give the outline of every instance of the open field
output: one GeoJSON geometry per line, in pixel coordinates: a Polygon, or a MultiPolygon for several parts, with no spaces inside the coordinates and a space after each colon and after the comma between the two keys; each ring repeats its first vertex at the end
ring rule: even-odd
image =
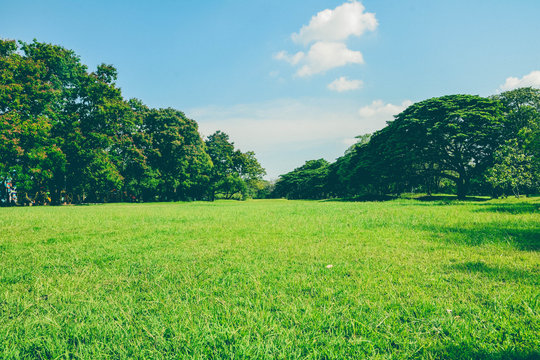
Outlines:
{"type": "Polygon", "coordinates": [[[379,203],[327,202],[271,200],[240,202],[129,204],[60,207],[0,208],[0,359],[37,358],[307,358],[440,359],[444,358],[517,359],[538,359],[540,353],[540,198],[467,202],[400,200],[379,203]]]}

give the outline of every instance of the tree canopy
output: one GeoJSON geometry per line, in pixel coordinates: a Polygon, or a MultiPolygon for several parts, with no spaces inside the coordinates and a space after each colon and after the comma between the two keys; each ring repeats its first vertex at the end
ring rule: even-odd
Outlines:
{"type": "Polygon", "coordinates": [[[151,109],[137,99],[125,99],[116,84],[118,74],[114,66],[103,63],[91,72],[74,52],[60,46],[33,41],[29,43],[0,39],[0,181],[11,184],[9,193],[21,203],[101,202],[112,201],[167,201],[268,196],[296,199],[320,199],[330,197],[354,197],[366,194],[398,194],[404,192],[454,191],[461,199],[472,193],[498,195],[528,193],[538,190],[540,181],[540,89],[520,88],[486,98],[472,95],[451,95],[428,99],[414,104],[387,122],[387,126],[373,134],[360,135],[357,142],[332,164],[323,159],[311,160],[279,178],[275,184],[263,180],[265,171],[252,151],[240,151],[223,131],[217,131],[204,139],[199,135],[198,124],[180,111],[172,108],[151,109]]]}
{"type": "MultiPolygon", "coordinates": [[[[39,203],[125,201],[171,201],[213,198],[215,185],[227,183],[230,176],[236,174],[235,186],[248,189],[252,181],[259,180],[264,173],[253,152],[232,151],[232,163],[226,171],[199,133],[197,123],[177,109],[150,109],[137,99],[125,100],[116,84],[117,72],[113,65],[101,64],[91,73],[75,53],[60,46],[37,42],[27,43],[0,39],[0,177],[12,176],[24,201],[39,203]]],[[[243,197],[251,194],[243,189],[243,197]]]]}
{"type": "Polygon", "coordinates": [[[493,162],[493,154],[503,138],[504,120],[501,104],[496,101],[471,95],[454,95],[430,99],[414,104],[398,115],[384,130],[373,135],[372,143],[376,152],[383,155],[392,166],[384,169],[408,178],[414,183],[428,177],[437,176],[447,178],[456,183],[458,197],[462,198],[467,195],[471,179],[480,176],[493,162]]]}
{"type": "Polygon", "coordinates": [[[525,88],[507,92],[488,98],[470,95],[452,95],[429,99],[413,104],[387,123],[386,127],[369,136],[364,136],[332,164],[327,164],[315,175],[307,164],[279,177],[273,196],[295,198],[352,197],[369,194],[379,195],[421,191],[429,194],[436,191],[455,191],[461,200],[471,193],[496,195],[501,192],[525,190],[529,192],[538,188],[540,138],[539,133],[540,89],[525,88]],[[317,178],[316,185],[309,183],[317,178]]]}
{"type": "Polygon", "coordinates": [[[215,199],[216,195],[229,199],[237,195],[243,198],[251,195],[252,196],[260,189],[262,178],[266,173],[255,157],[254,152],[248,152],[244,153],[234,148],[234,143],[229,141],[229,136],[221,131],[217,131],[206,139],[207,150],[213,164],[210,177],[210,185],[211,197],[215,199]]]}
{"type": "Polygon", "coordinates": [[[329,162],[323,159],[307,161],[305,164],[286,174],[281,176],[275,185],[274,196],[283,197],[290,199],[322,199],[328,196],[326,181],[329,169],[329,162]]]}
{"type": "Polygon", "coordinates": [[[495,154],[495,165],[488,171],[487,181],[499,192],[506,193],[511,192],[519,196],[520,189],[535,189],[540,182],[540,89],[529,88],[521,88],[501,93],[491,98],[502,102],[506,119],[505,137],[506,141],[498,148],[495,154]]]}

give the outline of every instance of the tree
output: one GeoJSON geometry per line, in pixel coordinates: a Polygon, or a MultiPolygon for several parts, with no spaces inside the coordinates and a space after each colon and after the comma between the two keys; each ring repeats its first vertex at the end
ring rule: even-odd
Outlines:
{"type": "Polygon", "coordinates": [[[275,185],[273,193],[273,197],[284,197],[290,199],[322,199],[328,197],[327,181],[330,163],[324,159],[307,161],[304,165],[286,174],[281,175],[275,185]]]}
{"type": "Polygon", "coordinates": [[[129,114],[133,118],[128,122],[133,125],[131,130],[120,138],[120,142],[115,147],[115,155],[119,163],[120,171],[124,179],[124,183],[121,196],[123,200],[134,201],[155,201],[157,198],[158,187],[160,182],[159,176],[159,172],[151,166],[148,159],[148,155],[152,148],[152,135],[143,131],[144,118],[149,114],[150,109],[137,99],[130,99],[128,102],[131,110],[129,114]]]}
{"type": "Polygon", "coordinates": [[[538,186],[540,170],[540,90],[529,87],[504,92],[492,97],[502,103],[506,120],[505,136],[507,140],[497,151],[494,167],[489,171],[488,180],[493,186],[505,189],[511,188],[518,197],[520,187],[530,189],[538,186]]]}
{"type": "Polygon", "coordinates": [[[210,180],[210,196],[213,200],[217,193],[228,199],[238,194],[243,198],[254,195],[260,185],[259,182],[265,174],[265,171],[255,157],[255,153],[251,151],[244,153],[239,150],[235,150],[234,143],[229,141],[229,136],[225,133],[221,131],[217,131],[205,140],[208,153],[213,163],[210,180]]]}
{"type": "Polygon", "coordinates": [[[357,142],[351,146],[345,151],[344,155],[340,157],[333,163],[329,165],[328,182],[328,191],[334,195],[340,197],[344,197],[355,196],[360,194],[369,192],[373,190],[370,186],[375,180],[370,177],[369,164],[366,148],[371,139],[371,133],[357,136],[357,142]]]}
{"type": "Polygon", "coordinates": [[[532,156],[526,154],[516,140],[514,139],[508,141],[497,150],[495,154],[495,163],[493,167],[488,170],[487,180],[495,189],[500,188],[505,195],[510,189],[516,197],[520,197],[520,189],[527,188],[532,188],[536,177],[532,170],[532,156]]]}
{"type": "Polygon", "coordinates": [[[18,46],[15,41],[5,40],[0,40],[0,173],[6,173],[16,170],[19,193],[33,193],[43,188],[54,186],[55,174],[65,168],[66,159],[53,132],[57,117],[54,104],[58,101],[59,92],[47,76],[48,70],[47,66],[43,63],[17,53],[18,46]]]}
{"type": "Polygon", "coordinates": [[[262,190],[265,186],[262,178],[266,173],[265,169],[261,165],[256,158],[254,152],[250,151],[243,153],[239,150],[236,150],[234,155],[233,162],[236,172],[245,185],[245,188],[242,193],[242,197],[254,197],[258,191],[262,190]]]}
{"type": "Polygon", "coordinates": [[[175,200],[202,199],[207,195],[211,162],[199,133],[196,122],[185,117],[182,112],[172,109],[149,109],[138,100],[126,101],[115,83],[118,71],[111,65],[101,64],[91,73],[75,53],[60,46],[34,41],[30,43],[20,42],[20,51],[16,41],[0,40],[0,175],[15,170],[20,190],[30,193],[38,191],[48,193],[56,204],[65,193],[72,194],[75,201],[119,201],[124,199],[163,200],[175,200]]]}
{"type": "Polygon", "coordinates": [[[200,136],[196,122],[188,118],[180,111],[170,108],[166,109],[150,110],[144,117],[142,130],[150,139],[149,147],[145,150],[150,166],[158,172],[159,185],[157,195],[163,200],[171,201],[195,199],[201,199],[204,195],[204,190],[207,186],[212,165],[210,157],[206,152],[204,143],[200,136]]]}
{"type": "MultiPolygon", "coordinates": [[[[130,127],[127,123],[129,108],[123,99],[119,89],[113,84],[116,77],[116,71],[111,65],[99,65],[95,73],[88,73],[87,68],[73,51],[55,45],[40,43],[35,40],[31,43],[20,42],[23,55],[11,54],[19,57],[23,65],[14,71],[15,87],[22,92],[11,92],[11,98],[16,105],[9,109],[23,121],[29,121],[34,129],[39,127],[47,145],[39,151],[30,151],[31,146],[23,145],[23,151],[33,155],[34,164],[38,159],[41,165],[24,164],[19,175],[29,177],[25,183],[33,183],[35,187],[51,193],[52,201],[58,203],[62,192],[78,193],[79,199],[87,198],[92,201],[103,201],[109,197],[111,190],[118,190],[123,181],[113,151],[120,138],[128,132],[130,127]],[[38,69],[33,76],[28,76],[29,69],[38,69]]],[[[11,121],[12,125],[18,122],[11,121]]]]}
{"type": "Polygon", "coordinates": [[[395,177],[400,183],[419,183],[427,177],[439,176],[456,182],[458,198],[463,199],[468,193],[471,179],[479,177],[493,164],[493,154],[504,140],[504,132],[505,120],[502,113],[502,106],[498,101],[470,95],[452,95],[426,100],[412,105],[401,113],[382,130],[374,134],[369,144],[370,152],[379,158],[377,166],[379,172],[387,177],[395,177]]]}
{"type": "Polygon", "coordinates": [[[507,138],[515,138],[520,137],[522,141],[533,140],[527,138],[537,131],[540,126],[540,89],[526,87],[504,92],[500,94],[492,96],[492,99],[502,102],[504,114],[507,120],[505,124],[505,133],[507,138]]]}

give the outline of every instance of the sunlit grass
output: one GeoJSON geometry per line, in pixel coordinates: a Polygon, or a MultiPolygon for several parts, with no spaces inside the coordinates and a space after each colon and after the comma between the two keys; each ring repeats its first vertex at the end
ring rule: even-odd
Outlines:
{"type": "Polygon", "coordinates": [[[537,358],[540,354],[540,198],[468,202],[397,200],[379,203],[266,200],[242,202],[130,204],[60,207],[0,208],[0,358],[234,358],[372,358],[376,359],[431,358],[537,358]]]}

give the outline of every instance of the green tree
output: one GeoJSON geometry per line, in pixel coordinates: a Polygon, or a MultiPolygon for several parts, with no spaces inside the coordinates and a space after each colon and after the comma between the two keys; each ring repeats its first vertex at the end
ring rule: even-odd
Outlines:
{"type": "Polygon", "coordinates": [[[492,99],[500,101],[503,105],[504,114],[507,120],[505,124],[505,132],[507,138],[517,138],[521,141],[528,144],[532,142],[532,135],[537,131],[540,126],[540,89],[536,89],[531,87],[526,87],[504,92],[500,94],[492,96],[492,99]]]}
{"type": "Polygon", "coordinates": [[[157,171],[159,182],[157,194],[161,200],[170,201],[197,199],[203,198],[209,181],[209,176],[212,165],[209,155],[205,151],[205,145],[198,131],[197,122],[187,118],[181,111],[169,108],[165,109],[151,110],[145,115],[142,130],[150,139],[149,147],[146,152],[150,166],[157,171]]]}
{"type": "Polygon", "coordinates": [[[254,152],[250,151],[244,153],[239,150],[235,150],[234,143],[229,141],[229,136],[225,133],[221,131],[217,131],[205,140],[208,153],[212,161],[213,165],[210,182],[210,196],[213,200],[217,194],[226,198],[231,198],[237,195],[243,198],[250,196],[254,196],[257,190],[261,186],[260,182],[265,174],[265,171],[256,158],[254,152]]]}
{"type": "Polygon", "coordinates": [[[493,163],[493,153],[503,143],[505,122],[501,105],[498,101],[470,95],[452,95],[426,100],[412,105],[401,113],[382,130],[374,134],[370,142],[370,152],[379,158],[376,166],[377,172],[387,178],[393,179],[408,186],[420,183],[426,179],[436,176],[449,179],[456,183],[458,196],[461,200],[468,194],[472,178],[481,178],[485,172],[493,163]]]}
{"type": "Polygon", "coordinates": [[[22,55],[16,52],[18,48],[16,41],[0,40],[0,173],[7,173],[12,170],[16,170],[19,189],[20,193],[34,193],[41,189],[46,189],[54,186],[54,175],[65,168],[66,161],[65,156],[57,144],[58,140],[55,136],[53,130],[57,117],[55,110],[55,105],[58,100],[59,92],[50,81],[47,76],[47,68],[45,64],[22,55]]]}
{"type": "Polygon", "coordinates": [[[262,178],[266,173],[265,169],[261,165],[257,159],[253,151],[249,151],[244,153],[237,149],[234,154],[233,163],[235,168],[235,172],[237,173],[239,178],[245,183],[245,189],[241,192],[243,197],[254,197],[265,186],[262,178]]]}
{"type": "Polygon", "coordinates": [[[159,171],[153,168],[149,162],[148,157],[150,151],[152,151],[152,134],[142,131],[144,120],[150,109],[137,99],[130,99],[128,103],[131,109],[129,114],[132,118],[128,123],[133,125],[131,129],[120,137],[120,142],[116,144],[114,152],[119,164],[121,173],[124,178],[124,183],[121,196],[122,200],[133,201],[156,201],[158,194],[158,187],[160,183],[159,175],[159,171]]]}
{"type": "Polygon", "coordinates": [[[503,104],[504,114],[506,118],[505,137],[507,141],[498,149],[494,167],[490,171],[488,177],[489,182],[495,187],[512,188],[514,193],[519,192],[519,187],[531,189],[538,186],[540,170],[540,90],[529,87],[507,91],[492,97],[503,104]]]}
{"type": "Polygon", "coordinates": [[[373,181],[370,175],[366,148],[371,138],[371,133],[357,136],[357,142],[351,146],[345,151],[344,155],[340,157],[333,163],[329,165],[328,182],[328,191],[338,197],[350,197],[374,191],[369,186],[373,181]]]}
{"type": "Polygon", "coordinates": [[[277,181],[273,193],[273,197],[284,197],[290,199],[322,199],[328,197],[327,181],[329,172],[329,162],[323,159],[308,161],[303,165],[286,174],[281,175],[277,181]]]}
{"type": "Polygon", "coordinates": [[[175,109],[150,109],[136,99],[126,101],[116,85],[117,71],[112,65],[101,64],[91,73],[75,53],[60,46],[34,41],[30,43],[0,40],[0,175],[17,173],[19,188],[27,193],[42,192],[49,194],[57,204],[65,194],[72,194],[75,201],[174,200],[204,199],[218,191],[228,197],[239,193],[243,197],[252,196],[263,186],[261,182],[264,171],[252,152],[243,153],[228,142],[228,136],[219,132],[207,142],[212,146],[208,150],[198,131],[197,123],[175,109]],[[212,159],[216,165],[213,170],[212,159]]]}
{"type": "MultiPolygon", "coordinates": [[[[41,174],[46,174],[49,179],[46,185],[42,183],[36,175],[32,175],[33,182],[48,191],[55,202],[59,201],[61,192],[67,191],[79,194],[79,199],[86,198],[93,201],[103,201],[109,198],[111,190],[117,190],[122,184],[123,178],[119,171],[117,162],[112,151],[119,139],[129,127],[125,121],[129,108],[122,98],[120,91],[114,84],[116,77],[116,71],[111,65],[99,65],[95,73],[88,73],[86,66],[81,63],[79,58],[74,52],[55,45],[40,43],[35,40],[31,43],[21,42],[22,58],[24,62],[40,70],[39,75],[33,83],[35,88],[40,89],[40,84],[47,86],[51,91],[34,91],[29,94],[15,94],[14,98],[20,105],[16,112],[24,119],[30,115],[35,117],[29,120],[34,124],[46,122],[48,140],[56,153],[38,157],[45,162],[41,174]],[[52,164],[47,164],[45,160],[52,157],[52,164]]],[[[23,76],[30,66],[25,66],[18,70],[18,77],[23,76]]],[[[29,77],[19,79],[15,82],[21,86],[29,77]]],[[[33,172],[31,169],[23,169],[23,173],[33,172]]]]}
{"type": "Polygon", "coordinates": [[[233,160],[234,156],[234,144],[229,141],[229,137],[225,132],[217,131],[206,138],[205,141],[207,152],[211,159],[213,165],[210,180],[210,197],[212,200],[215,198],[216,194],[221,192],[227,194],[231,193],[233,194],[241,189],[232,188],[231,186],[240,182],[234,180],[234,164],[233,160]]]}
{"type": "Polygon", "coordinates": [[[497,150],[495,154],[495,165],[487,171],[487,181],[496,189],[501,189],[506,195],[510,189],[516,197],[520,196],[521,189],[532,188],[535,183],[537,177],[533,171],[533,167],[532,156],[525,153],[523,147],[519,145],[517,141],[514,139],[508,141],[497,150]]]}

